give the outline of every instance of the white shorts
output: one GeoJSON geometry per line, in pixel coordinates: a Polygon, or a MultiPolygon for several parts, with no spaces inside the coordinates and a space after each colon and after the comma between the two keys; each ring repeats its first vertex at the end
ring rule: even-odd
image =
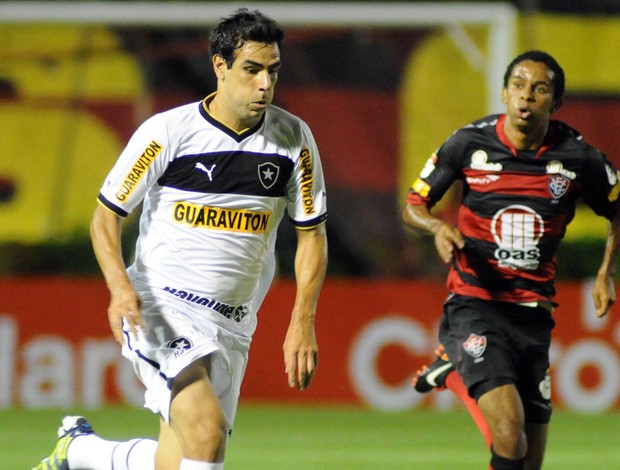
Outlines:
{"type": "Polygon", "coordinates": [[[142,314],[148,329],[146,333],[139,332],[137,339],[125,330],[125,342],[122,349],[123,355],[131,361],[138,377],[145,386],[145,407],[161,415],[168,423],[171,397],[171,382],[182,370],[195,361],[206,356],[211,356],[211,368],[210,377],[213,388],[220,401],[222,409],[231,427],[235,417],[242,379],[247,365],[250,338],[235,335],[212,322],[203,315],[198,317],[152,303],[145,302],[142,307],[142,314]]]}

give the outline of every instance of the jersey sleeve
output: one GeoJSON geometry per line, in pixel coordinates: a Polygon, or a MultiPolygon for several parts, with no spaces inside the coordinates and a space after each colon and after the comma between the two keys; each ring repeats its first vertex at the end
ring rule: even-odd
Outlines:
{"type": "Polygon", "coordinates": [[[315,140],[309,128],[305,123],[301,122],[301,135],[300,144],[296,151],[298,152],[293,171],[288,187],[288,200],[287,209],[289,217],[298,228],[310,228],[320,224],[327,218],[326,191],[320,156],[315,140]]]}
{"type": "Polygon", "coordinates": [[[125,217],[140,204],[149,189],[158,179],[165,170],[169,159],[169,151],[168,138],[163,124],[158,116],[154,116],[141,125],[133,135],[106,178],[98,196],[99,202],[120,216],[125,217]]]}
{"type": "Polygon", "coordinates": [[[443,197],[454,181],[461,177],[461,168],[459,162],[461,161],[465,151],[463,147],[462,140],[458,138],[458,134],[453,134],[436,152],[432,154],[426,162],[418,177],[412,184],[407,197],[407,203],[413,205],[425,205],[431,208],[443,197]]]}
{"type": "Polygon", "coordinates": [[[620,210],[620,173],[607,158],[604,154],[590,147],[586,162],[587,162],[583,176],[583,183],[582,193],[584,202],[593,209],[596,214],[611,220],[620,210]]]}

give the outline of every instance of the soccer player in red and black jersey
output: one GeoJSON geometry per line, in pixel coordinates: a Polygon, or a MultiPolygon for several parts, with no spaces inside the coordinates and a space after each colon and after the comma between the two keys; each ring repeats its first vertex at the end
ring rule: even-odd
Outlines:
{"type": "Polygon", "coordinates": [[[585,142],[579,133],[567,125],[550,117],[561,106],[565,85],[564,72],[554,58],[542,51],[528,51],[515,58],[505,72],[502,95],[507,113],[488,116],[456,131],[431,157],[410,190],[402,215],[405,225],[433,234],[439,257],[450,266],[447,284],[450,293],[445,303],[439,329],[439,339],[488,425],[492,442],[491,469],[540,469],[543,460],[551,412],[549,370],[549,347],[554,324],[556,251],[580,199],[609,222],[608,240],[592,293],[597,315],[604,316],[616,299],[613,282],[620,250],[620,174],[603,154],[585,142]],[[456,226],[433,215],[430,210],[456,180],[463,182],[463,192],[456,226]]]}

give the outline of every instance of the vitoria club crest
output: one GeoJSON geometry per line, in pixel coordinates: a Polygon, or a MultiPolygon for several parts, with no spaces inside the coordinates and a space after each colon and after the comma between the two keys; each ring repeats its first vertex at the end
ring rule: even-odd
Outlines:
{"type": "Polygon", "coordinates": [[[548,163],[546,167],[546,171],[548,175],[548,187],[551,194],[554,199],[559,199],[566,194],[571,184],[571,180],[575,180],[577,176],[574,172],[564,168],[563,163],[557,160],[553,160],[548,163]]]}
{"type": "Polygon", "coordinates": [[[569,187],[570,183],[569,179],[561,175],[552,175],[548,177],[548,186],[551,193],[554,199],[558,199],[562,197],[567,191],[569,187]]]}
{"type": "Polygon", "coordinates": [[[541,216],[529,207],[522,205],[512,205],[498,211],[494,216],[491,223],[491,232],[498,247],[494,253],[500,267],[527,270],[534,270],[538,268],[540,255],[538,244],[544,232],[544,222],[541,216]]]}
{"type": "Polygon", "coordinates": [[[486,336],[482,335],[476,335],[473,332],[463,344],[463,349],[471,356],[475,358],[480,358],[484,352],[486,348],[487,342],[486,336]]]}

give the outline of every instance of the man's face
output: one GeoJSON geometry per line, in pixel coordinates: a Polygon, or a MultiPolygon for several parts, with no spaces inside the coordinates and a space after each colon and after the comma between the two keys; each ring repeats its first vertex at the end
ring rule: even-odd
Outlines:
{"type": "Polygon", "coordinates": [[[508,117],[512,124],[524,132],[537,128],[547,123],[551,114],[559,107],[559,103],[554,99],[553,72],[543,63],[529,60],[525,60],[515,65],[509,78],[507,87],[503,89],[502,100],[507,106],[508,117]]]}
{"type": "Polygon", "coordinates": [[[254,42],[248,42],[236,51],[232,67],[229,69],[223,59],[215,59],[215,68],[219,81],[218,94],[226,103],[227,124],[240,131],[256,124],[272,101],[281,63],[279,47],[276,43],[269,44],[254,42]]]}

